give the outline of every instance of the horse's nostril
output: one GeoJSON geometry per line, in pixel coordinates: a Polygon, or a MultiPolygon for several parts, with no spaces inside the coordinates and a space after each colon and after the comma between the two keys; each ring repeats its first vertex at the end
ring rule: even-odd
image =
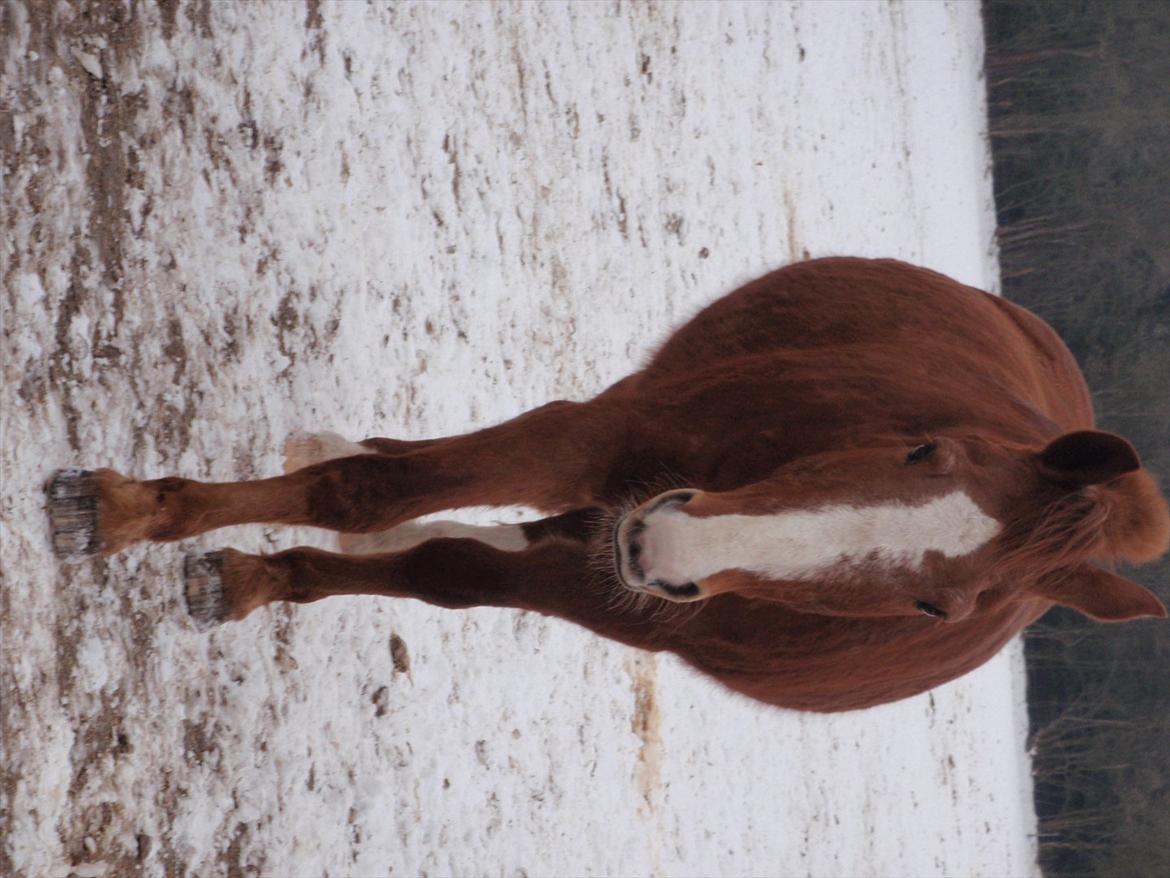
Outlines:
{"type": "Polygon", "coordinates": [[[659,496],[645,512],[646,515],[660,510],[684,505],[694,498],[698,492],[689,490],[675,490],[659,496]]]}
{"type": "Polygon", "coordinates": [[[643,554],[643,546],[640,538],[647,527],[641,518],[629,522],[623,540],[619,532],[615,532],[615,557],[620,567],[622,562],[621,557],[624,552],[626,568],[632,575],[641,578],[644,574],[641,561],[643,554]]]}
{"type": "Polygon", "coordinates": [[[692,582],[688,582],[682,585],[673,585],[660,580],[655,580],[653,584],[666,593],[674,597],[693,597],[699,593],[698,586],[692,582]]]}

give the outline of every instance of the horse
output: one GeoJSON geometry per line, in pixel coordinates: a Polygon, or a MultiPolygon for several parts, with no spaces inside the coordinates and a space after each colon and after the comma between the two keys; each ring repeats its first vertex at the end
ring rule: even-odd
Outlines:
{"type": "Polygon", "coordinates": [[[738,693],[778,707],[825,712],[865,708],[918,694],[975,669],[1055,603],[1105,622],[1168,615],[1157,596],[1108,567],[1155,560],[1170,544],[1170,513],[1156,483],[1126,439],[1096,430],[1089,391],[1071,354],[1047,324],[1021,307],[932,271],[897,261],[840,257],[793,263],[745,285],[711,304],[671,335],[642,368],[588,401],[554,401],[488,429],[423,441],[371,437],[355,443],[331,433],[295,433],[285,445],[284,476],[234,483],[204,483],[180,477],[134,480],[109,469],[59,471],[48,485],[54,550],[63,559],[115,553],[138,541],[171,541],[242,523],[305,525],[338,531],[339,553],[303,547],[261,556],[228,549],[185,557],[186,608],[201,628],[240,618],[274,601],[305,603],[336,595],[382,595],[418,599],[443,608],[508,607],[559,617],[634,648],[669,652],[738,693]],[[549,517],[521,524],[484,527],[413,519],[458,507],[526,505],[549,517]]]}

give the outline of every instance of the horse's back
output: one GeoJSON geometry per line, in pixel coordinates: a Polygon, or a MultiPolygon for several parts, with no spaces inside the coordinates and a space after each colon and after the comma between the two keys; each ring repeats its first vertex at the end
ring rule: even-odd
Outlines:
{"type": "Polygon", "coordinates": [[[843,357],[860,350],[887,362],[892,380],[897,380],[898,365],[910,359],[950,364],[951,368],[973,369],[1067,427],[1091,426],[1092,414],[1087,389],[1073,358],[1051,328],[1025,310],[938,273],[895,260],[832,257],[790,265],[751,282],[706,307],[667,340],[639,376],[648,386],[723,364],[733,369],[736,360],[803,350],[840,351],[843,357]]]}

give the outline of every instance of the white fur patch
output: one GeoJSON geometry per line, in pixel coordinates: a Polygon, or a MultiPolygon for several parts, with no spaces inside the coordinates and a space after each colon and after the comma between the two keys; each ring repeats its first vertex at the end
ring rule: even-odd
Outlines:
{"type": "Polygon", "coordinates": [[[284,444],[284,473],[291,473],[308,466],[330,460],[358,455],[374,454],[374,450],[350,441],[335,433],[326,431],[317,433],[299,431],[291,434],[284,444]]]}
{"type": "Polygon", "coordinates": [[[339,546],[343,552],[350,554],[371,554],[401,552],[432,539],[445,538],[458,538],[473,539],[502,551],[520,551],[528,547],[529,543],[520,525],[477,526],[451,521],[430,521],[426,522],[407,522],[385,531],[363,534],[339,534],[338,539],[339,546]]]}
{"type": "Polygon", "coordinates": [[[811,511],[791,511],[771,515],[692,517],[679,508],[666,508],[648,515],[642,537],[641,564],[647,581],[660,580],[674,584],[697,582],[722,570],[741,569],[777,580],[808,580],[838,565],[863,562],[919,569],[927,552],[939,552],[948,557],[959,557],[975,551],[999,532],[1000,524],[988,516],[963,492],[955,492],[920,505],[886,504],[867,507],[831,506],[811,511]]]}

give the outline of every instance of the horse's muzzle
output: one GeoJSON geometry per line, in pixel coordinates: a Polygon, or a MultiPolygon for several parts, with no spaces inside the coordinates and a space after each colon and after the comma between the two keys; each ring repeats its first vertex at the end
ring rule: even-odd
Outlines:
{"type": "Polygon", "coordinates": [[[695,496],[696,491],[678,490],[659,495],[615,521],[613,533],[613,547],[615,571],[619,579],[626,588],[636,592],[652,594],[674,601],[689,601],[702,598],[702,590],[692,581],[670,582],[649,575],[643,563],[644,542],[649,518],[653,513],[683,505],[695,496]]]}

